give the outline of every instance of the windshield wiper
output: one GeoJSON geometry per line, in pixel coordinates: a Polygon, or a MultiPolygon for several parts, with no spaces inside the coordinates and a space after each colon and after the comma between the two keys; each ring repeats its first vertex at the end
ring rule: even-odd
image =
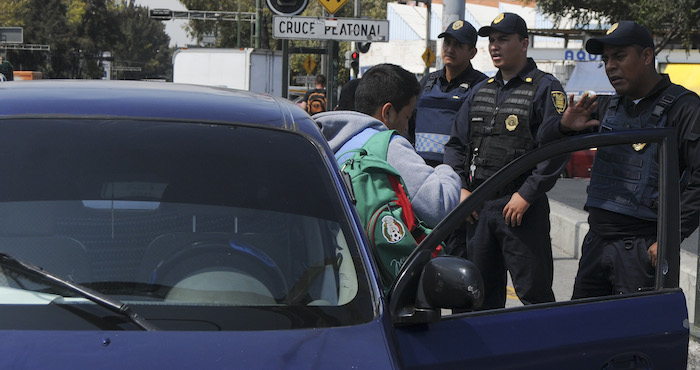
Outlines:
{"type": "Polygon", "coordinates": [[[132,322],[141,328],[148,331],[155,331],[159,329],[136,313],[126,304],[90,289],[63,279],[46,271],[39,267],[27,262],[19,260],[5,253],[0,253],[0,263],[9,267],[17,268],[22,271],[31,273],[45,280],[48,280],[58,284],[103,307],[109,310],[127,318],[132,322]]]}

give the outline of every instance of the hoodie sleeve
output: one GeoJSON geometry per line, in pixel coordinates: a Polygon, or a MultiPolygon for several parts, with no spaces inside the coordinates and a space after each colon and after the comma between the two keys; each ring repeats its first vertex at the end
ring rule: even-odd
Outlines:
{"type": "Polygon", "coordinates": [[[415,151],[408,141],[403,137],[395,135],[390,143],[387,155],[387,160],[401,175],[406,185],[414,210],[418,217],[430,227],[434,227],[450,212],[459,204],[461,183],[458,175],[450,166],[442,164],[434,168],[426,163],[415,151]]]}

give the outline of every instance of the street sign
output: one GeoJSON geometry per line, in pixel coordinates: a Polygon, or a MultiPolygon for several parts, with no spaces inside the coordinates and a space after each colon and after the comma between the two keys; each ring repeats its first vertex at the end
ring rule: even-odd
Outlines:
{"type": "Polygon", "coordinates": [[[430,67],[435,61],[436,57],[431,48],[426,48],[425,52],[422,55],[422,59],[424,60],[426,67],[430,67]]]}
{"type": "Polygon", "coordinates": [[[347,1],[348,0],[319,0],[319,2],[326,10],[327,11],[332,14],[336,13],[347,1]]]}
{"type": "Polygon", "coordinates": [[[315,82],[315,76],[308,75],[306,76],[295,76],[295,80],[297,84],[311,84],[315,82]]]}
{"type": "Polygon", "coordinates": [[[268,6],[273,13],[280,15],[285,15],[290,16],[299,14],[304,11],[308,4],[308,0],[266,0],[268,6]]]}
{"type": "Polygon", "coordinates": [[[23,44],[23,27],[0,27],[0,43],[4,43],[23,44]]]}
{"type": "Polygon", "coordinates": [[[307,57],[303,63],[303,66],[307,74],[311,74],[316,66],[316,63],[311,56],[307,56],[307,57]]]}
{"type": "Polygon", "coordinates": [[[280,39],[323,40],[348,41],[371,42],[389,42],[389,20],[372,20],[356,18],[333,18],[273,16],[273,37],[280,39]]]}
{"type": "Polygon", "coordinates": [[[173,15],[173,12],[169,9],[162,9],[158,8],[156,9],[150,9],[149,12],[149,18],[163,20],[168,20],[172,19],[173,15]]]}

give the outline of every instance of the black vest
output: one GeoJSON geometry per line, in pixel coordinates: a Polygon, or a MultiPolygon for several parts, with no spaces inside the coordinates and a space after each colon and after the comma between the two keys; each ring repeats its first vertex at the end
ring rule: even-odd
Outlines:
{"type": "MultiPolygon", "coordinates": [[[[469,167],[470,189],[471,191],[511,161],[536,147],[536,142],[531,133],[530,122],[530,114],[538,83],[545,73],[537,69],[533,77],[527,79],[511,93],[501,105],[497,105],[499,88],[492,78],[477,91],[470,107],[469,117],[470,121],[471,153],[467,159],[469,167]]],[[[528,176],[524,175],[509,186],[506,192],[514,192],[520,187],[528,176]]]]}
{"type": "MultiPolygon", "coordinates": [[[[586,207],[594,207],[646,220],[653,221],[657,219],[658,197],[658,147],[656,143],[638,143],[598,148],[591,171],[591,176],[586,207]]],[[[667,121],[667,111],[679,97],[690,91],[678,85],[671,85],[656,99],[653,109],[643,113],[638,117],[630,117],[625,110],[619,107],[619,95],[614,95],[600,126],[600,131],[664,127],[667,121]]]]}

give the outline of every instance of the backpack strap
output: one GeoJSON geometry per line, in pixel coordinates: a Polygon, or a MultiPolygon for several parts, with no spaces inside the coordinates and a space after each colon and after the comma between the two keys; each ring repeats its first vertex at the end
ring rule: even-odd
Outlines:
{"type": "Polygon", "coordinates": [[[363,130],[352,137],[335,152],[336,159],[337,163],[341,164],[351,157],[353,153],[364,146],[371,137],[380,131],[373,128],[368,127],[363,130]]]}
{"type": "Polygon", "coordinates": [[[416,225],[416,220],[410,200],[399,178],[393,176],[389,176],[389,180],[392,187],[397,196],[397,203],[403,208],[404,212],[403,217],[403,221],[406,225],[409,231],[413,231],[416,225]]]}
{"type": "MultiPolygon", "coordinates": [[[[397,197],[397,203],[404,209],[404,218],[403,220],[409,230],[413,230],[416,224],[416,219],[410,200],[409,196],[405,189],[405,187],[401,178],[394,176],[388,176],[391,185],[397,197]]],[[[386,161],[389,145],[394,135],[398,135],[398,131],[394,130],[387,130],[378,132],[371,136],[361,148],[386,161]]]]}
{"type": "Polygon", "coordinates": [[[380,131],[370,137],[367,141],[361,148],[370,152],[384,160],[387,160],[387,155],[389,144],[394,134],[398,134],[397,130],[387,130],[383,131],[380,131]]]}

